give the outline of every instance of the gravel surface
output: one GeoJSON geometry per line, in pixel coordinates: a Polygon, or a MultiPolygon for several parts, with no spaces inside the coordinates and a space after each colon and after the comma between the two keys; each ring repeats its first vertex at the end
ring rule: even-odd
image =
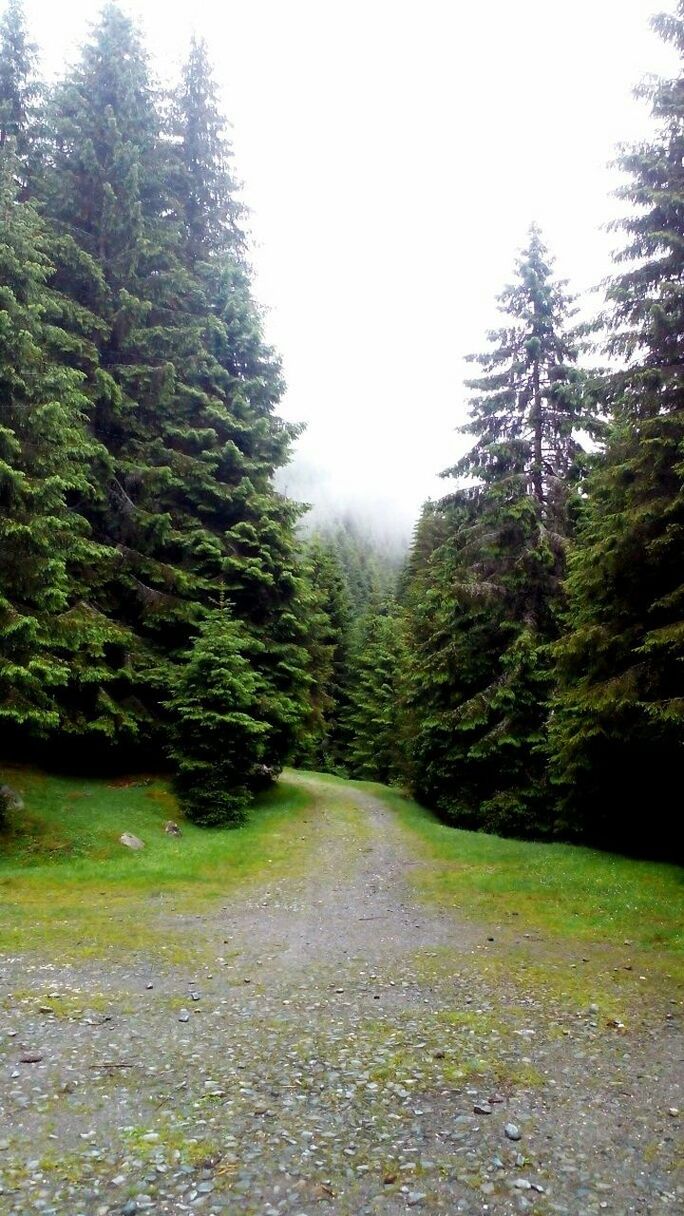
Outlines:
{"type": "Polygon", "coordinates": [[[629,969],[624,950],[544,942],[520,922],[481,924],[419,902],[412,888],[411,840],[379,800],[300,775],[318,799],[308,827],[312,840],[308,874],[248,888],[211,913],[196,917],[164,911],[169,940],[185,939],[197,950],[193,970],[137,955],[68,966],[31,957],[3,959],[0,1029],[0,1213],[72,1216],[203,1213],[311,1216],[315,1213],[474,1213],[647,1214],[684,1210],[679,1113],[682,1076],[681,1002],[669,984],[656,992],[631,972],[621,987],[619,1017],[603,996],[614,969],[629,969]]]}

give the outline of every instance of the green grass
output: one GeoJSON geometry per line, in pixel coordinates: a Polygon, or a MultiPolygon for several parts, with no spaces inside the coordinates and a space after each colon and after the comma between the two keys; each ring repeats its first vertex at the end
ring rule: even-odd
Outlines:
{"type": "Polygon", "coordinates": [[[410,832],[422,858],[431,864],[416,869],[415,880],[424,895],[482,919],[505,921],[559,936],[622,946],[626,940],[637,949],[677,952],[684,946],[684,872],[678,866],[637,860],[572,845],[523,842],[452,828],[441,823],[434,815],[398,792],[372,783],[358,782],[358,788],[375,794],[396,812],[401,823],[410,832]]]}
{"type": "Polygon", "coordinates": [[[60,957],[99,955],[111,948],[134,950],[163,950],[168,961],[186,961],[188,944],[170,936],[161,921],[168,911],[191,913],[230,891],[237,883],[302,870],[307,856],[305,825],[313,797],[286,779],[257,800],[245,825],[235,830],[200,829],[184,820],[167,783],[157,778],[137,778],[126,781],[87,780],[42,774],[30,769],[2,767],[1,778],[22,794],[25,805],[0,840],[0,950],[34,949],[60,953],[60,957]],[[124,830],[138,836],[146,843],[143,850],[131,851],[118,842],[124,830]],[[163,829],[168,818],[180,823],[182,837],[167,836],[163,829]]]}
{"type": "Polygon", "coordinates": [[[634,860],[569,845],[527,843],[449,828],[417,804],[383,786],[305,773],[286,773],[278,786],[257,800],[246,825],[236,830],[202,830],[183,820],[167,782],[153,777],[117,781],[76,779],[3,766],[0,776],[22,794],[26,806],[0,841],[0,949],[12,952],[31,948],[69,959],[124,949],[159,953],[170,962],[198,960],[208,943],[201,931],[184,933],[169,930],[169,914],[192,915],[208,909],[239,883],[304,873],[312,848],[312,824],[320,808],[332,811],[326,830],[339,867],[354,866],[368,828],[366,816],[354,804],[354,789],[371,792],[393,809],[405,833],[409,851],[426,863],[411,872],[422,894],[476,918],[570,939],[622,947],[626,939],[636,967],[640,950],[659,957],[664,970],[672,969],[683,943],[682,871],[678,867],[634,860]],[[125,830],[145,840],[145,849],[133,853],[118,842],[125,830]],[[166,819],[178,821],[184,834],[178,839],[163,832],[166,819]]]}

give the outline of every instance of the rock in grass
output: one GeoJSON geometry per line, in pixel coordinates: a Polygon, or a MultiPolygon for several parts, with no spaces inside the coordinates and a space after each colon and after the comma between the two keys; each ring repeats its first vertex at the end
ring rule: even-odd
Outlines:
{"type": "Polygon", "coordinates": [[[164,832],[169,835],[177,837],[180,837],[182,834],[180,827],[174,822],[169,820],[165,823],[164,832]]]}
{"type": "Polygon", "coordinates": [[[178,1017],[178,1021],[183,1023],[187,1023],[190,1019],[190,1014],[188,1010],[184,1008],[182,1008],[179,1013],[178,1017]]]}
{"type": "Polygon", "coordinates": [[[3,784],[0,788],[0,803],[4,803],[5,808],[20,811],[24,809],[24,802],[20,794],[7,784],[3,784]]]}
{"type": "Polygon", "coordinates": [[[139,850],[145,847],[144,843],[141,839],[130,833],[125,832],[120,836],[119,840],[121,844],[133,850],[139,850]]]}
{"type": "Polygon", "coordinates": [[[504,1127],[504,1131],[507,1138],[513,1141],[519,1141],[521,1138],[521,1133],[517,1125],[508,1122],[504,1127]]]}
{"type": "Polygon", "coordinates": [[[409,1192],[406,1202],[409,1207],[414,1207],[420,1205],[427,1197],[426,1193],[418,1192],[409,1192]]]}
{"type": "Polygon", "coordinates": [[[485,1102],[474,1103],[473,1110],[475,1114],[484,1115],[490,1115],[492,1112],[492,1108],[490,1104],[485,1102]]]}

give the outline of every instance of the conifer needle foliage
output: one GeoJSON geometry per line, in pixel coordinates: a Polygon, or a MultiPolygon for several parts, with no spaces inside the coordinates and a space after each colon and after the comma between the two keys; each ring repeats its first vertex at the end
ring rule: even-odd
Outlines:
{"type": "MultiPolygon", "coordinates": [[[[610,371],[587,371],[587,333],[575,326],[575,307],[535,225],[498,302],[501,322],[472,362],[466,453],[444,473],[450,490],[423,509],[405,567],[344,513],[305,538],[299,525],[304,510],[275,488],[299,430],[276,413],[284,388],[280,359],[268,344],[252,288],[245,210],[206,45],[195,38],[176,86],[161,88],[136,25],[109,0],[63,78],[46,89],[20,0],[8,0],[0,27],[0,752],[96,766],[173,763],[178,792],[189,815],[203,825],[239,824],[255,791],[274,779],[287,761],[408,786],[452,824],[527,837],[559,835],[641,852],[669,851],[684,743],[684,74],[650,85],[653,137],[622,155],[623,245],[602,321],[610,371]]],[[[653,22],[658,33],[684,58],[684,0],[653,22]]]]}
{"type": "MultiPolygon", "coordinates": [[[[634,208],[619,226],[626,236],[618,274],[609,288],[610,349],[624,364],[603,386],[612,411],[612,424],[605,454],[591,481],[586,511],[570,566],[567,630],[555,649],[560,681],[553,721],[554,774],[559,784],[563,814],[570,829],[623,848],[668,852],[676,834],[676,797],[684,758],[684,75],[649,88],[655,134],[649,142],[625,152],[620,163],[629,180],[621,194],[634,208]]],[[[676,15],[655,18],[654,27],[684,57],[684,4],[679,3],[676,15]]]]}
{"type": "MultiPolygon", "coordinates": [[[[53,752],[78,754],[86,737],[102,738],[101,758],[123,762],[164,756],[178,674],[207,649],[206,625],[221,606],[226,632],[249,642],[234,691],[242,687],[245,663],[261,696],[251,703],[255,737],[263,735],[261,716],[268,709],[268,769],[276,773],[306,715],[308,691],[295,531],[299,509],[276,491],[272,480],[297,432],[274,412],[284,386],[279,361],[264,339],[259,311],[252,297],[243,212],[205,46],[194,41],[178,87],[167,97],[158,86],[137,29],[116,4],[107,3],[72,69],[41,98],[35,80],[33,50],[19,0],[11,0],[0,33],[0,155],[2,159],[0,322],[2,554],[0,558],[0,711],[26,741],[38,733],[53,752]]],[[[187,805],[204,805],[199,790],[187,805]]]]}

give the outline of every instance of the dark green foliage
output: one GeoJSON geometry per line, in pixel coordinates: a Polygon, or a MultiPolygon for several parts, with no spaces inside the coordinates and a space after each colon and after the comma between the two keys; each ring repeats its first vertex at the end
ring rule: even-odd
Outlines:
{"type": "MultiPolygon", "coordinates": [[[[613,408],[614,421],[605,457],[591,481],[589,502],[570,569],[568,631],[556,649],[561,681],[552,727],[555,775],[560,784],[562,810],[568,829],[614,847],[670,854],[676,834],[678,792],[684,758],[684,277],[684,76],[652,88],[652,108],[658,131],[651,142],[623,155],[622,166],[632,180],[622,193],[636,209],[621,225],[628,239],[621,257],[626,266],[608,292],[613,307],[611,348],[625,360],[626,367],[606,382],[605,393],[613,408]]],[[[684,54],[684,5],[679,4],[676,16],[655,19],[654,26],[684,54]]]]}
{"type": "Polygon", "coordinates": [[[69,306],[49,286],[52,270],[49,233],[30,204],[18,202],[11,154],[7,145],[0,157],[0,718],[6,743],[27,733],[44,736],[55,730],[102,736],[132,726],[128,713],[116,702],[112,689],[121,661],[119,651],[126,635],[90,602],[90,593],[110,555],[94,541],[81,508],[98,497],[90,469],[102,454],[87,432],[87,406],[81,375],[65,361],[73,342],[57,322],[69,306]]]}
{"type": "Polygon", "coordinates": [[[66,731],[79,741],[101,734],[120,757],[134,739],[147,764],[165,749],[168,704],[186,654],[204,620],[228,599],[241,641],[237,653],[249,666],[267,728],[260,743],[265,771],[277,771],[299,733],[306,710],[308,679],[294,529],[300,510],[273,489],[273,471],[286,461],[295,430],[274,414],[283,387],[279,362],[263,339],[260,316],[253,300],[231,160],[204,47],[194,42],[181,86],[167,105],[152,81],[144,47],[133,25],[115,4],[107,3],[76,65],[50,95],[33,159],[42,161],[30,181],[39,211],[20,201],[28,186],[25,166],[33,133],[33,60],[18,4],[11,4],[0,32],[5,48],[0,75],[0,139],[5,166],[2,286],[5,323],[0,361],[5,390],[0,418],[6,512],[0,582],[5,669],[0,704],[18,728],[37,728],[63,750],[66,731]]]}
{"type": "Polygon", "coordinates": [[[408,612],[410,652],[408,700],[413,742],[412,777],[417,793],[459,825],[529,835],[549,830],[544,747],[551,674],[548,644],[556,635],[565,543],[570,526],[571,494],[584,462],[574,431],[593,427],[580,373],[576,370],[577,344],[567,327],[570,310],[562,285],[555,281],[538,230],[532,229],[529,245],[517,264],[516,282],[499,297],[506,326],[490,336],[491,351],[475,358],[483,373],[467,385],[474,391],[470,423],[463,429],[477,440],[465,457],[446,474],[466,483],[424,515],[409,564],[405,596],[408,612]]]}
{"type": "Polygon", "coordinates": [[[169,704],[172,719],[170,752],[176,771],[175,783],[183,809],[190,819],[203,826],[238,825],[244,818],[246,803],[271,773],[267,766],[270,759],[268,709],[270,698],[267,686],[249,658],[250,643],[240,623],[231,618],[226,610],[218,610],[205,620],[186,660],[174,673],[172,698],[169,704]]]}
{"type": "Polygon", "coordinates": [[[402,622],[393,600],[388,600],[381,604],[372,606],[358,621],[351,659],[354,678],[349,694],[349,705],[343,719],[348,738],[345,754],[348,768],[354,777],[386,782],[398,781],[405,772],[405,745],[401,699],[401,684],[405,663],[402,622]]]}
{"type": "Polygon", "coordinates": [[[273,469],[285,460],[293,431],[272,412],[283,387],[278,362],[264,343],[241,252],[231,178],[205,54],[195,45],[175,104],[173,138],[165,139],[144,50],[130,21],[110,3],[75,69],[56,93],[50,113],[54,144],[45,190],[46,212],[100,270],[101,291],[84,299],[82,280],[64,267],[60,286],[97,313],[100,370],[92,383],[94,431],[112,460],[106,499],[90,519],[98,539],[116,549],[118,560],[101,595],[107,613],[133,632],[137,640],[130,676],[144,725],[160,724],[159,707],[176,661],[206,611],[228,594],[237,616],[258,630],[266,646],[258,664],[286,699],[298,696],[299,626],[292,618],[295,594],[293,526],[298,512],[272,489],[273,469]]]}
{"type": "Polygon", "coordinates": [[[351,678],[350,659],[351,610],[346,579],[334,550],[315,537],[304,546],[302,556],[303,595],[302,606],[306,626],[305,630],[309,681],[309,709],[301,739],[293,754],[294,762],[310,768],[334,772],[343,771],[345,761],[345,731],[343,723],[351,678]]]}

